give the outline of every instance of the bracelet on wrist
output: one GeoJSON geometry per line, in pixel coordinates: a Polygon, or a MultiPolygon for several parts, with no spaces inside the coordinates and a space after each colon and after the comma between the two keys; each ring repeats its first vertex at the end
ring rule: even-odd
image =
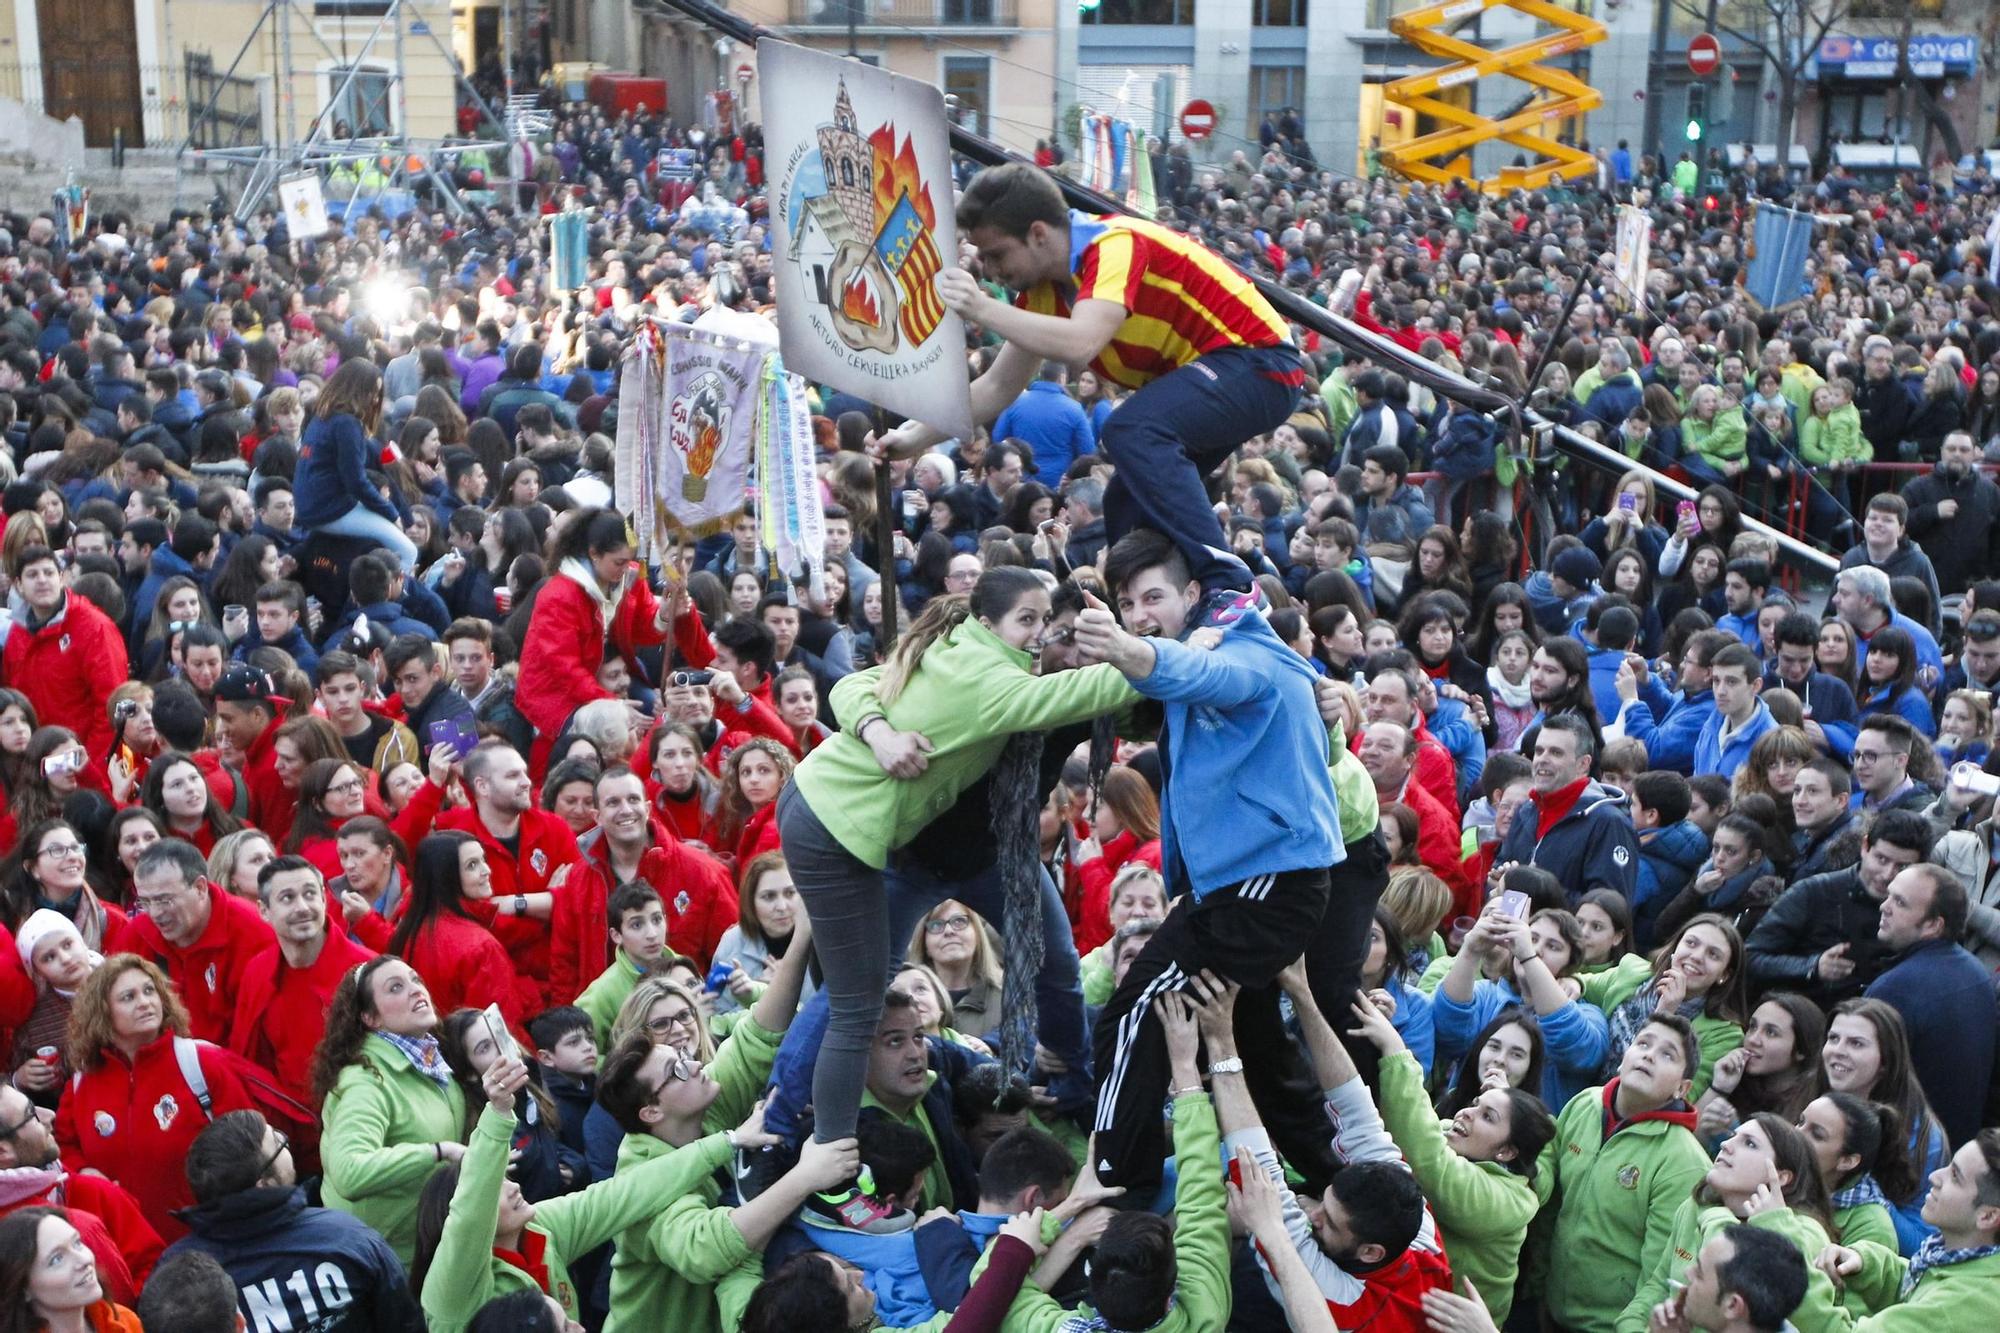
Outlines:
{"type": "Polygon", "coordinates": [[[1239,1057],[1230,1057],[1211,1061],[1208,1068],[1208,1073],[1211,1078],[1220,1075],[1241,1075],[1244,1071],[1244,1061],[1239,1057]]]}

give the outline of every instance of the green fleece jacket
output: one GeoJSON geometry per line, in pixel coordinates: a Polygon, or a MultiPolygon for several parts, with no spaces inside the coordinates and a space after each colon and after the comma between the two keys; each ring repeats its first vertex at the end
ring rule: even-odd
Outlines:
{"type": "MultiPolygon", "coordinates": [[[[1584,1001],[1595,1005],[1608,1015],[1639,992],[1652,978],[1651,964],[1643,955],[1628,954],[1608,969],[1578,978],[1584,1001]]],[[[1736,1022],[1703,1014],[1692,1019],[1691,1023],[1701,1049],[1690,1095],[1691,1100],[1698,1098],[1710,1087],[1716,1062],[1724,1055],[1740,1047],[1743,1042],[1743,1028],[1736,1022]]]]}
{"type": "MultiPolygon", "coordinates": [[[[745,1243],[727,1208],[717,1207],[721,1187],[712,1173],[618,1236],[610,1281],[610,1310],[604,1333],[637,1328],[670,1330],[674,1333],[721,1333],[714,1286],[738,1265],[762,1257],[745,1243]]],[[[628,1135],[620,1147],[616,1174],[621,1177],[677,1150],[651,1135],[628,1135]]]]}
{"type": "Polygon", "coordinates": [[[1780,376],[1780,393],[1793,407],[1795,420],[1801,421],[1811,415],[1811,400],[1817,389],[1825,382],[1818,372],[1802,363],[1795,362],[1781,369],[1780,376]]]}
{"type": "MultiPolygon", "coordinates": [[[[506,1172],[515,1120],[488,1106],[475,1126],[437,1251],[424,1281],[421,1299],[429,1333],[458,1333],[490,1299],[539,1285],[531,1274],[494,1254],[500,1196],[506,1172]]],[[[584,1255],[656,1211],[662,1201],[688,1194],[727,1160],[731,1150],[726,1134],[716,1133],[574,1193],[538,1203],[522,1239],[523,1252],[546,1267],[546,1293],[556,1299],[569,1319],[579,1319],[579,1297],[566,1260],[584,1255]]]]}
{"type": "Polygon", "coordinates": [[[706,1071],[721,1089],[703,1118],[703,1131],[711,1134],[737,1127],[748,1117],[757,1100],[764,1095],[783,1033],[770,1031],[745,1014],[718,1048],[706,1071]]]}
{"type": "Polygon", "coordinates": [[[421,1190],[440,1165],[434,1144],[464,1139],[465,1103],[456,1081],[443,1085],[418,1070],[400,1049],[380,1035],[366,1037],[356,1062],[345,1068],[325,1100],[322,1115],[323,1200],[326,1205],[350,1213],[380,1233],[407,1268],[414,1254],[416,1213],[421,1190]]]}
{"type": "Polygon", "coordinates": [[[1862,1256],[1862,1271],[1847,1280],[1848,1290],[1857,1294],[1874,1313],[1854,1323],[1855,1333],[1989,1333],[2000,1328],[2000,1254],[1927,1269],[1907,1298],[1899,1294],[1909,1264],[1893,1247],[1865,1241],[1853,1247],[1862,1256]]]}
{"type": "Polygon", "coordinates": [[[1860,414],[1854,405],[1846,404],[1822,418],[1812,414],[1803,415],[1798,422],[1799,455],[1810,465],[1820,467],[1843,461],[1867,461],[1872,459],[1872,448],[1862,435],[1860,414]]]}
{"type": "Polygon", "coordinates": [[[1638,385],[1641,381],[1637,372],[1629,368],[1607,381],[1596,363],[1592,363],[1576,380],[1572,389],[1572,398],[1580,405],[1587,405],[1591,396],[1606,383],[1624,379],[1638,385]]]}
{"type": "Polygon", "coordinates": [[[617,951],[611,964],[576,997],[574,1004],[590,1017],[594,1025],[596,1042],[600,1051],[608,1051],[611,1047],[611,1032],[620,1008],[636,988],[641,972],[621,948],[617,951]]]}
{"type": "Polygon", "coordinates": [[[919,668],[886,710],[877,701],[881,667],[845,676],[833,689],[830,702],[841,731],[818,745],[796,769],[794,780],[815,816],[852,856],[877,869],[993,767],[1010,735],[1085,721],[1131,702],[1138,697],[1117,670],[1106,663],[1044,676],[1033,675],[1030,655],[1010,647],[975,620],[967,619],[929,647],[919,668]],[[932,745],[924,774],[906,781],[884,774],[868,745],[854,735],[870,716],[885,716],[894,728],[921,733],[932,745]]]}
{"type": "Polygon", "coordinates": [[[1738,464],[1744,461],[1747,449],[1747,425],[1741,407],[1720,408],[1709,422],[1703,422],[1691,414],[1683,417],[1680,426],[1685,447],[1697,454],[1707,463],[1720,470],[1723,464],[1738,464]]]}
{"type": "Polygon", "coordinates": [[[1440,1123],[1424,1090],[1422,1071],[1414,1056],[1405,1050],[1382,1062],[1380,1072],[1382,1118],[1429,1202],[1454,1274],[1467,1278],[1478,1291],[1497,1325],[1504,1326],[1512,1306],[1521,1246],[1541,1202],[1532,1183],[1497,1162],[1472,1162],[1452,1150],[1444,1134],[1450,1122],[1440,1123]]]}
{"type": "Polygon", "coordinates": [[[1572,1099],[1559,1116],[1557,1135],[1545,1151],[1539,1168],[1552,1174],[1556,1220],[1549,1275],[1544,1298],[1545,1309],[1556,1324],[1579,1333],[1612,1333],[1633,1291],[1669,1247],[1676,1212],[1711,1165],[1691,1129],[1692,1113],[1661,1112],[1626,1123],[1606,1138],[1606,1102],[1614,1084],[1585,1090],[1572,1099]]]}
{"type": "Polygon", "coordinates": [[[1873,1241],[1895,1251],[1899,1245],[1891,1214],[1885,1205],[1878,1203],[1865,1203],[1834,1210],[1834,1220],[1839,1244],[1852,1248],[1862,1241],[1873,1241]]]}
{"type": "MultiPolygon", "coordinates": [[[[1669,1296],[1672,1283],[1679,1282],[1707,1240],[1739,1220],[1727,1207],[1701,1204],[1691,1196],[1683,1201],[1674,1218],[1670,1241],[1616,1322],[1619,1333],[1646,1333],[1652,1309],[1669,1296]]],[[[1848,1322],[1829,1277],[1811,1263],[1829,1242],[1824,1228],[1809,1216],[1785,1207],[1756,1215],[1748,1223],[1784,1235],[1796,1245],[1808,1263],[1808,1283],[1805,1298],[1789,1318],[1797,1333],[1821,1333],[1846,1329],[1848,1322]]]]}

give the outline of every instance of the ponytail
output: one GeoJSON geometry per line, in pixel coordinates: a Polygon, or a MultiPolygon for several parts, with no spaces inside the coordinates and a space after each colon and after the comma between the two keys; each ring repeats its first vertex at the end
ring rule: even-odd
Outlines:
{"type": "Polygon", "coordinates": [[[970,617],[970,600],[962,595],[939,596],[927,604],[905,634],[898,639],[884,667],[875,692],[879,703],[885,708],[894,702],[920,667],[923,656],[932,643],[948,635],[970,617]]]}

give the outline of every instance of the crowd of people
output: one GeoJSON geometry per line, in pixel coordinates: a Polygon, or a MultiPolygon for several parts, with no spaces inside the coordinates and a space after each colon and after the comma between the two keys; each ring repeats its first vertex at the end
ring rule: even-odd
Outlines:
{"type": "Polygon", "coordinates": [[[614,494],[621,347],[643,321],[770,308],[760,139],[567,105],[503,191],[467,215],[420,196],[297,243],[274,214],[7,218],[0,236],[0,572],[0,1057],[0,1330],[853,1330],[1561,1329],[1605,1333],[1962,1329],[2000,1326],[2000,885],[2000,581],[1990,581],[2000,507],[2000,290],[1988,279],[2000,189],[1985,173],[1795,185],[1754,171],[1694,186],[1619,147],[1598,182],[1502,196],[1348,179],[1272,142],[1167,172],[1158,222],[1070,213],[1047,170],[1005,165],[960,179],[961,254],[938,293],[965,320],[978,434],[956,440],[815,385],[826,565],[817,580],[766,551],[752,496],[727,531],[636,559],[630,498],[614,494]],[[1220,255],[1625,453],[1622,476],[1533,451],[1490,418],[1288,322],[1220,255]],[[1799,300],[1762,311],[1739,293],[1751,201],[1764,193],[1823,215],[1799,300]],[[1650,213],[1654,277],[1636,300],[1604,264],[1621,201],[1650,213]],[[589,283],[554,287],[545,217],[588,209],[589,283]],[[1838,560],[1831,584],[1782,555],[1774,526],[1838,560]],[[1559,536],[1514,518],[1528,487],[1549,501],[1559,536]]]}

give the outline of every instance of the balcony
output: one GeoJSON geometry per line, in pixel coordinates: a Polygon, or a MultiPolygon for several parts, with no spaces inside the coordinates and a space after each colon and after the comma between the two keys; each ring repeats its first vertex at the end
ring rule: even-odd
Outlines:
{"type": "Polygon", "coordinates": [[[846,31],[851,22],[857,31],[889,34],[929,32],[1019,30],[1019,0],[789,0],[788,23],[791,28],[824,31],[846,31]]]}

